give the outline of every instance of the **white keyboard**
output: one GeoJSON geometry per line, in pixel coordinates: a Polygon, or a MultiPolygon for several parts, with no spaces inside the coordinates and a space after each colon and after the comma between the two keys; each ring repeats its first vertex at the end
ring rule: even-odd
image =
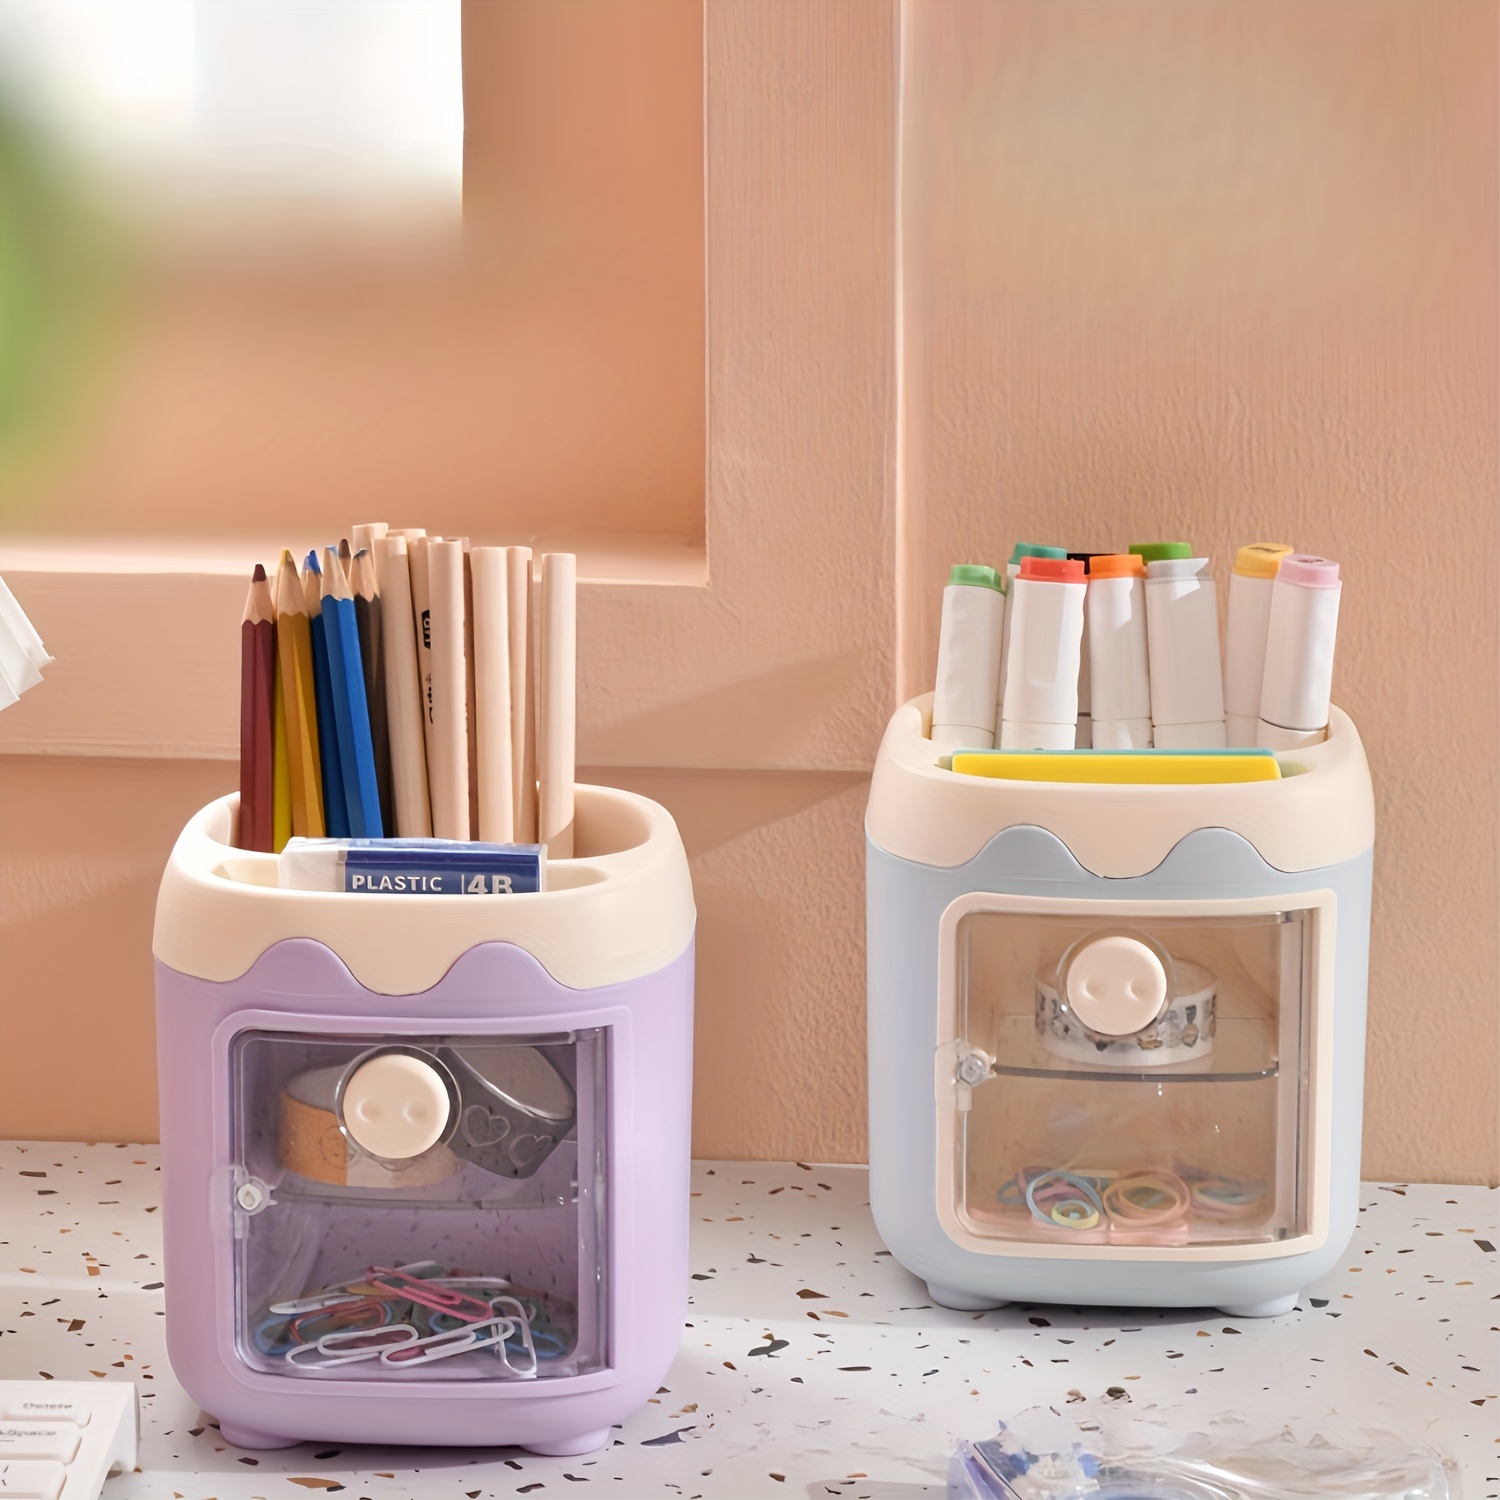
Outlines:
{"type": "Polygon", "coordinates": [[[0,1381],[0,1496],[5,1500],[98,1500],[106,1477],[117,1469],[131,1470],[136,1466],[139,1428],[136,1386],[128,1382],[0,1381]]]}

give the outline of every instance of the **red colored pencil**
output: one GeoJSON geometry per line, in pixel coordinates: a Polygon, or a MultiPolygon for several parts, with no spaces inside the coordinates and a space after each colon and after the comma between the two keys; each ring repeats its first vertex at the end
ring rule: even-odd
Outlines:
{"type": "Polygon", "coordinates": [[[240,738],[240,787],[239,846],[248,849],[273,852],[274,767],[274,736],[273,725],[276,660],[275,612],[270,584],[263,566],[256,564],[242,624],[242,664],[240,738]]]}

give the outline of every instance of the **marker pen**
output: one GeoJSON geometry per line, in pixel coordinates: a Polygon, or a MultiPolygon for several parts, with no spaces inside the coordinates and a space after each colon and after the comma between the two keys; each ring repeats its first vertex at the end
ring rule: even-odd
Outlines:
{"type": "Polygon", "coordinates": [[[1095,555],[1090,562],[1086,604],[1087,653],[1095,686],[1092,707],[1092,744],[1096,750],[1145,749],[1152,745],[1150,676],[1148,662],[1144,564],[1138,554],[1095,555]]]}
{"type": "Polygon", "coordinates": [[[1074,748],[1077,727],[1078,679],[1086,586],[1083,565],[1075,559],[1024,557],[1010,591],[1010,626],[1005,694],[1002,712],[1000,748],[1008,750],[1057,750],[1074,748]]]}
{"type": "MultiPolygon", "coordinates": [[[[1078,687],[1078,712],[1075,748],[1086,749],[1092,747],[1091,670],[1091,653],[1089,643],[1089,600],[1086,592],[1078,687]]],[[[1096,554],[1070,552],[1066,556],[1084,564],[1086,577],[1091,570],[1091,561],[1096,554]]]]}
{"type": "Polygon", "coordinates": [[[1226,747],[1216,592],[1208,558],[1174,557],[1147,561],[1145,586],[1153,739],[1156,749],[1226,747]]]}
{"type": "Polygon", "coordinates": [[[1283,558],[1293,551],[1284,544],[1254,543],[1238,549],[1229,585],[1228,618],[1225,646],[1224,693],[1227,741],[1230,746],[1250,746],[1256,743],[1268,621],[1275,576],[1283,558]]]}
{"type": "Polygon", "coordinates": [[[995,730],[997,741],[1000,733],[999,717],[1002,713],[1008,663],[1008,646],[1014,583],[1019,574],[1022,561],[1027,557],[1063,559],[1067,556],[1064,549],[1039,544],[1016,543],[1006,567],[1005,593],[1006,597],[1001,649],[1000,670],[997,694],[997,719],[995,730]]]}
{"type": "Polygon", "coordinates": [[[997,699],[1005,599],[999,574],[992,567],[970,564],[956,564],[944,589],[931,738],[936,745],[993,749],[997,714],[997,699]]]}
{"type": "Polygon", "coordinates": [[[1326,737],[1341,585],[1338,563],[1320,557],[1292,554],[1283,559],[1274,583],[1268,622],[1258,729],[1258,745],[1274,749],[1290,749],[1320,742],[1326,737]]]}

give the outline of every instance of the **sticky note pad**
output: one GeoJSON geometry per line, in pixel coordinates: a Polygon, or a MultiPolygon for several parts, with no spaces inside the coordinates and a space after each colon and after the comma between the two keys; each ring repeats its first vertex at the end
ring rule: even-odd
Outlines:
{"type": "Polygon", "coordinates": [[[955,773],[1000,779],[1045,782],[1125,784],[1223,784],[1281,779],[1281,770],[1272,750],[1248,748],[1229,750],[1172,750],[956,751],[951,758],[951,768],[955,773]]]}

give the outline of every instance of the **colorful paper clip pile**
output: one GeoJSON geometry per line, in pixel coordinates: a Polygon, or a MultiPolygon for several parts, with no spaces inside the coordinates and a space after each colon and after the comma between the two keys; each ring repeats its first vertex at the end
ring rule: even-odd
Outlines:
{"type": "Polygon", "coordinates": [[[502,1378],[531,1379],[538,1374],[538,1359],[566,1355],[569,1345],[551,1326],[544,1297],[501,1278],[467,1274],[427,1261],[394,1268],[371,1266],[361,1275],[290,1300],[270,1302],[255,1329],[255,1349],[266,1358],[281,1358],[300,1369],[328,1369],[375,1360],[388,1367],[422,1364],[479,1351],[494,1350],[502,1378]]]}

